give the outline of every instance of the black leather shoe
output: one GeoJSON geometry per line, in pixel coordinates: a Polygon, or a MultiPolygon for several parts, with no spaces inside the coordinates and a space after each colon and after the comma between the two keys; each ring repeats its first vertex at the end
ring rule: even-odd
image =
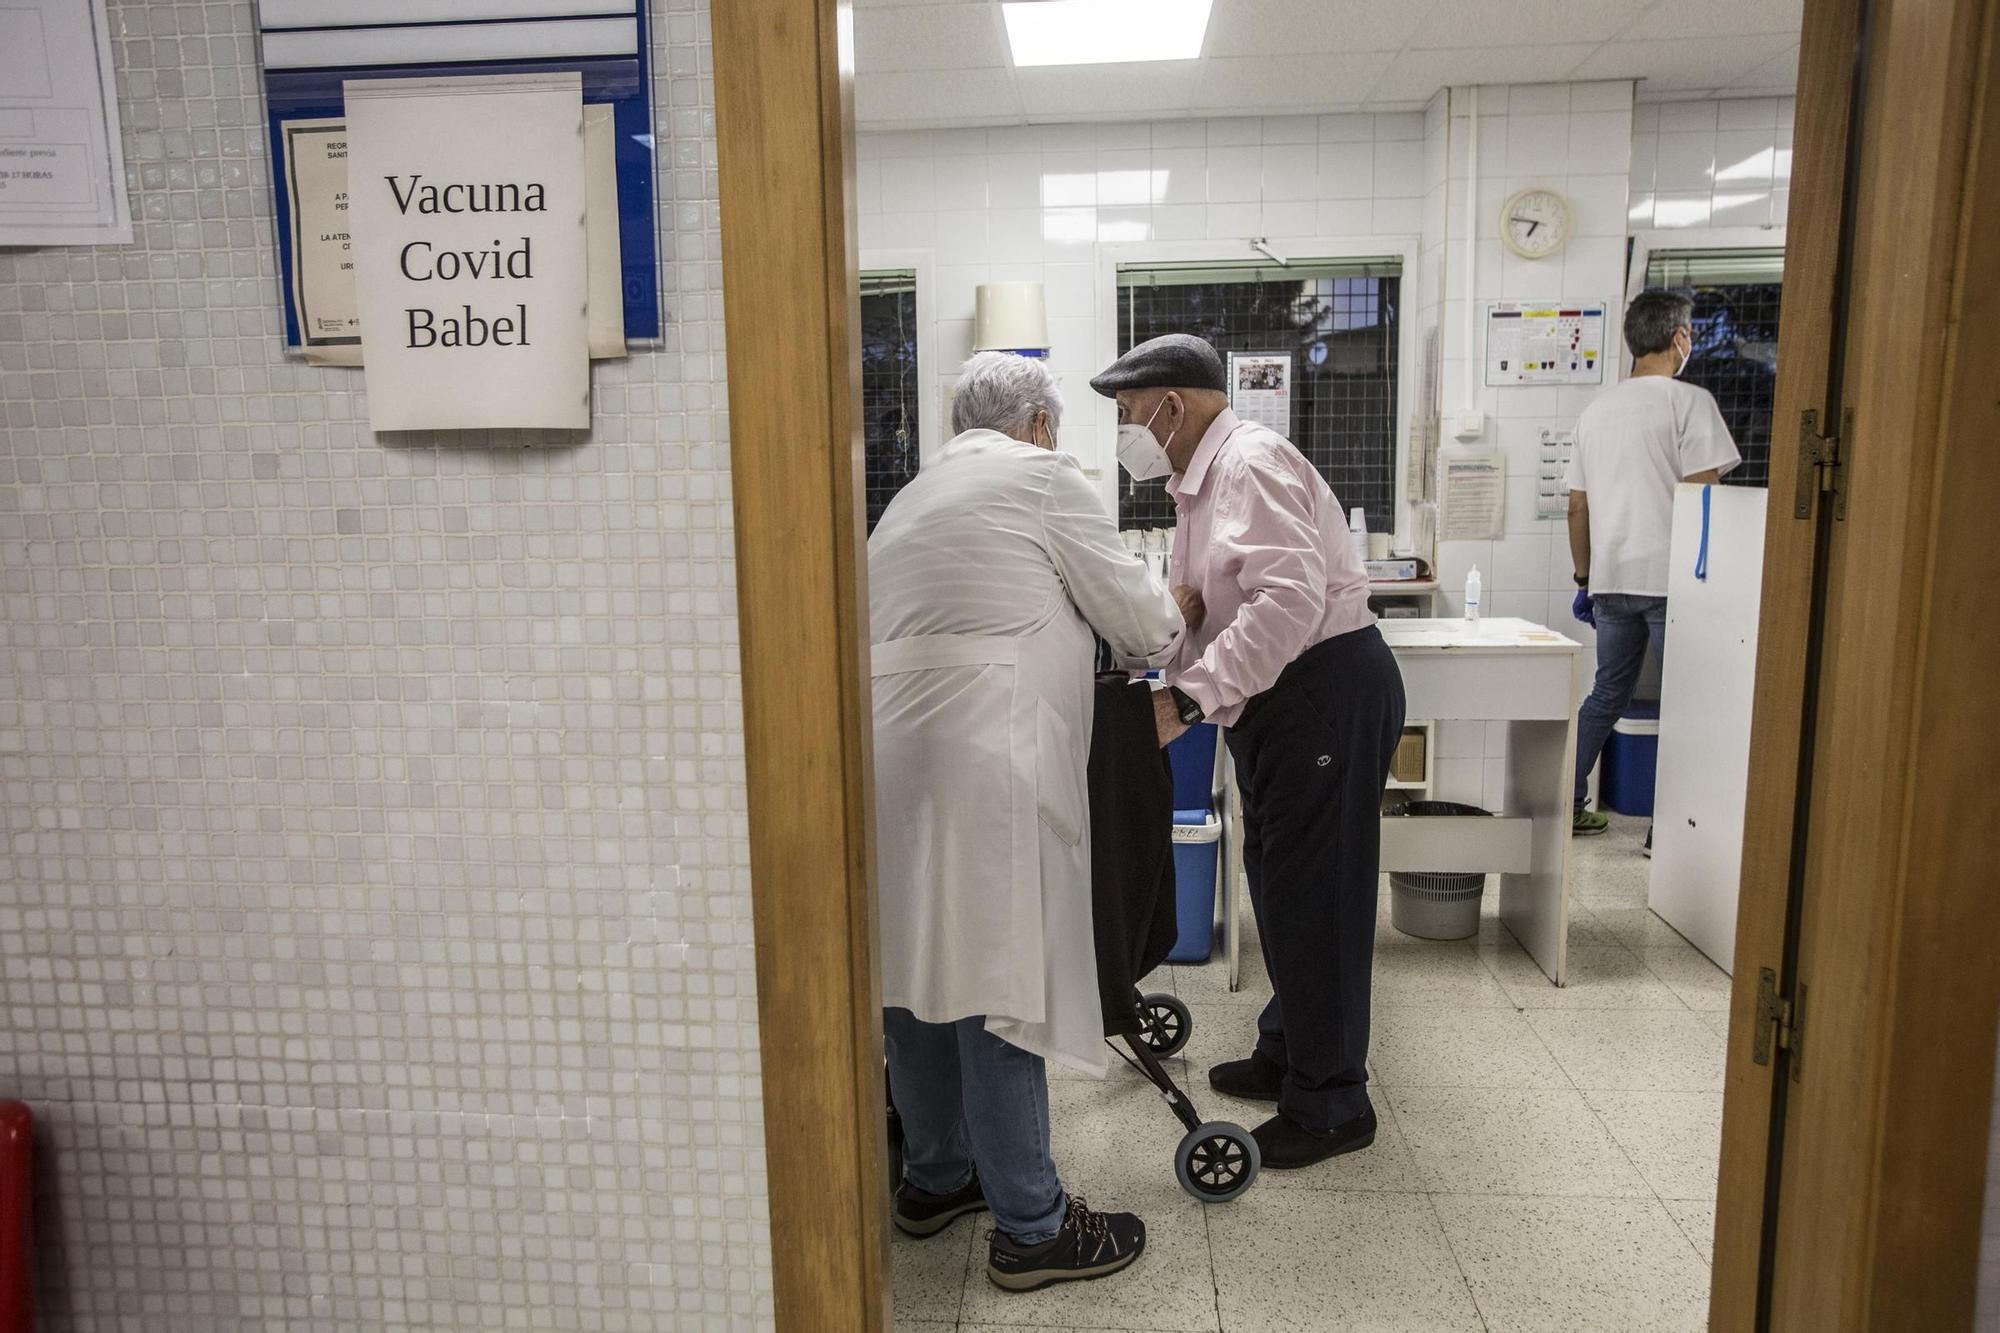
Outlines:
{"type": "Polygon", "coordinates": [[[1377,1129],[1377,1116],[1371,1107],[1361,1115],[1323,1132],[1308,1130],[1281,1112],[1251,1132],[1258,1145],[1263,1167],[1282,1170],[1308,1167],[1337,1156],[1367,1148],[1374,1142],[1377,1129]]]}
{"type": "Polygon", "coordinates": [[[1208,1074],[1210,1085],[1217,1092],[1242,1099],[1275,1102],[1280,1096],[1285,1069],[1259,1051],[1247,1059],[1225,1062],[1212,1067],[1208,1074]]]}

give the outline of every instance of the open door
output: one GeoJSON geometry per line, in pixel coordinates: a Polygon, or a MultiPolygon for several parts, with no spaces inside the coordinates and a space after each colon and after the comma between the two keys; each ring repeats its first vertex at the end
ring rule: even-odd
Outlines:
{"type": "Polygon", "coordinates": [[[1978,600],[1995,552],[1993,502],[2000,493],[2000,343],[2000,99],[1994,61],[2000,0],[1808,0],[1805,15],[1749,798],[1725,1104],[1711,1325],[1714,1330],[1963,1329],[1971,1326],[1985,1180],[2000,973],[1993,850],[2000,823],[2000,705],[1994,690],[2000,619],[1978,600]]]}

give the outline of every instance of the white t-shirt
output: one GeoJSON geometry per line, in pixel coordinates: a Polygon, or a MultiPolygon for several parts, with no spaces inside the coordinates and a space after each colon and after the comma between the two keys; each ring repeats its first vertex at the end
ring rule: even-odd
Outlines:
{"type": "Polygon", "coordinates": [[[1674,487],[1689,475],[1712,469],[1724,475],[1740,463],[1740,455],[1711,393],[1668,376],[1648,375],[1625,380],[1595,398],[1578,417],[1567,488],[1587,493],[1591,547],[1590,588],[1592,592],[1665,597],[1668,590],[1669,553],[1674,487]]]}

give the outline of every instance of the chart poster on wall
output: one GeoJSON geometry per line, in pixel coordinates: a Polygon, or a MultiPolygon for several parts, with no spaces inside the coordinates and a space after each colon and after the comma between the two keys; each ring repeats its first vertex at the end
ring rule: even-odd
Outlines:
{"type": "Polygon", "coordinates": [[[371,425],[378,431],[496,428],[586,429],[589,425],[587,232],[581,85],[574,72],[456,79],[348,81],[345,92],[355,288],[371,425]]]}
{"type": "Polygon", "coordinates": [[[1229,356],[1230,407],[1240,419],[1263,425],[1288,439],[1291,434],[1291,404],[1292,358],[1287,352],[1255,353],[1231,352],[1229,356]]]}
{"type": "Polygon", "coordinates": [[[1485,382],[1486,386],[1593,384],[1602,383],[1605,342],[1605,306],[1600,303],[1496,302],[1487,307],[1485,382]]]}
{"type": "Polygon", "coordinates": [[[280,280],[287,345],[311,360],[357,362],[357,344],[348,343],[340,286],[324,281],[333,236],[353,230],[339,207],[345,187],[329,147],[345,127],[344,85],[348,79],[424,79],[572,72],[580,76],[586,112],[586,163],[592,270],[593,356],[623,355],[627,341],[654,341],[661,335],[647,13],[644,0],[256,0],[271,147],[280,280]]]}
{"type": "Polygon", "coordinates": [[[1537,480],[1537,519],[1558,519],[1566,517],[1568,509],[1567,475],[1574,447],[1574,431],[1545,428],[1540,431],[1537,480]]]}
{"type": "Polygon", "coordinates": [[[0,246],[45,246],[130,243],[133,236],[104,0],[8,0],[0,5],[0,246]]]}

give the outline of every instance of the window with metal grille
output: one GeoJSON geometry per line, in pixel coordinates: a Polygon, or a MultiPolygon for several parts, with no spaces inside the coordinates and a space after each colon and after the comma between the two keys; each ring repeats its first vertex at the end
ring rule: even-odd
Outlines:
{"type": "MultiPolygon", "coordinates": [[[[1291,440],[1325,477],[1343,506],[1363,506],[1370,531],[1395,530],[1401,262],[1392,258],[1365,260],[1278,265],[1212,263],[1121,266],[1118,276],[1119,351],[1165,333],[1188,333],[1202,337],[1222,353],[1289,353],[1292,360],[1291,440]]],[[[1121,529],[1171,527],[1176,516],[1163,480],[1136,483],[1121,473],[1119,515],[1121,529]]]]}
{"type": "Polygon", "coordinates": [[[1713,393],[1744,461],[1724,482],[1762,487],[1768,485],[1784,253],[1778,249],[1716,251],[1652,250],[1647,260],[1647,285],[1684,292],[1693,298],[1693,352],[1682,378],[1713,393]]]}
{"type": "Polygon", "coordinates": [[[861,380],[865,449],[865,491],[868,531],[872,532],[891,499],[916,475],[920,462],[918,423],[920,419],[916,274],[911,270],[867,272],[861,275],[861,380]]]}

